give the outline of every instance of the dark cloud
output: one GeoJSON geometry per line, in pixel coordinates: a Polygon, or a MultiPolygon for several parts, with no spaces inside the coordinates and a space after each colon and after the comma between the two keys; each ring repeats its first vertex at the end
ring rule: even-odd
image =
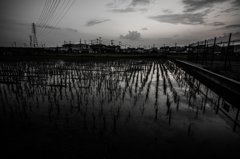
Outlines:
{"type": "Polygon", "coordinates": [[[236,7],[240,7],[240,0],[235,0],[231,3],[236,7]]]}
{"type": "Polygon", "coordinates": [[[169,14],[173,13],[174,12],[168,9],[165,9],[161,11],[164,11],[162,12],[169,14]]]}
{"type": "Polygon", "coordinates": [[[114,9],[110,11],[117,13],[123,13],[134,12],[137,10],[133,8],[127,8],[125,9],[114,9]]]}
{"type": "Polygon", "coordinates": [[[60,30],[61,28],[53,26],[47,25],[36,25],[37,28],[48,29],[60,30]]]}
{"type": "Polygon", "coordinates": [[[135,6],[143,5],[147,5],[153,2],[155,0],[131,0],[131,3],[123,8],[119,9],[118,6],[125,2],[127,0],[115,0],[114,2],[110,3],[107,4],[107,6],[111,8],[115,8],[117,9],[112,9],[111,12],[120,13],[124,13],[135,12],[139,11],[141,12],[145,12],[149,10],[146,8],[139,8],[135,6]]]}
{"type": "Polygon", "coordinates": [[[126,36],[120,35],[120,38],[124,39],[135,40],[139,40],[141,38],[141,34],[136,31],[129,31],[129,32],[126,36]]]}
{"type": "Polygon", "coordinates": [[[78,32],[78,30],[71,28],[66,28],[66,30],[73,32],[78,32]]]}
{"type": "Polygon", "coordinates": [[[112,12],[119,13],[124,13],[135,12],[139,11],[143,13],[144,12],[148,11],[148,9],[143,9],[145,8],[139,9],[137,9],[129,7],[128,8],[122,9],[115,9],[111,10],[112,12]]]}
{"type": "Polygon", "coordinates": [[[215,29],[217,30],[228,29],[236,29],[240,28],[240,24],[232,24],[234,25],[229,25],[219,28],[215,29]]]}
{"type": "Polygon", "coordinates": [[[218,26],[225,25],[225,23],[221,22],[215,22],[211,23],[207,23],[206,25],[214,26],[218,26]]]}
{"type": "Polygon", "coordinates": [[[225,23],[221,22],[214,22],[213,25],[216,26],[225,25],[225,23]]]}
{"type": "Polygon", "coordinates": [[[143,28],[140,30],[149,30],[147,28],[143,28]]]}
{"type": "Polygon", "coordinates": [[[110,19],[105,19],[107,20],[92,20],[87,22],[86,25],[87,26],[91,26],[102,23],[108,21],[110,21],[110,19]]]}
{"type": "Polygon", "coordinates": [[[131,4],[130,5],[130,6],[134,6],[134,7],[138,5],[150,5],[148,4],[152,3],[153,0],[132,0],[131,4]]]}
{"type": "Polygon", "coordinates": [[[226,0],[182,0],[182,2],[185,6],[184,5],[185,9],[184,12],[193,12],[200,9],[209,8],[213,7],[213,4],[216,3],[222,3],[228,1],[226,0]]]}
{"type": "Polygon", "coordinates": [[[221,13],[230,13],[234,11],[240,10],[240,0],[235,0],[231,2],[232,6],[232,7],[225,10],[221,11],[221,13]]]}
{"type": "Polygon", "coordinates": [[[221,13],[230,13],[234,11],[239,10],[239,8],[237,7],[231,7],[231,8],[221,11],[221,13]]]}
{"type": "Polygon", "coordinates": [[[148,18],[161,22],[165,23],[178,24],[186,24],[190,25],[205,24],[204,16],[208,13],[197,13],[195,14],[176,14],[164,15],[152,16],[148,18]]]}
{"type": "Polygon", "coordinates": [[[223,27],[226,29],[227,29],[240,28],[240,24],[236,24],[232,25],[230,25],[223,27]]]}
{"type": "Polygon", "coordinates": [[[220,14],[216,15],[213,17],[218,17],[222,15],[220,14]]]}
{"type": "Polygon", "coordinates": [[[126,1],[127,0],[113,0],[115,1],[107,4],[106,5],[106,6],[112,8],[117,7],[126,1]]]}

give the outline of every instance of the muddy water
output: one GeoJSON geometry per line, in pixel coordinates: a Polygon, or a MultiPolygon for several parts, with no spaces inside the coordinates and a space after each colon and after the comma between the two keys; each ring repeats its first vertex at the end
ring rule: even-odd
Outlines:
{"type": "MultiPolygon", "coordinates": [[[[18,152],[17,156],[38,154],[39,158],[49,156],[63,158],[87,157],[110,158],[134,157],[143,158],[157,156],[169,157],[191,155],[195,154],[213,156],[232,155],[236,152],[240,139],[239,135],[233,131],[229,121],[219,110],[223,109],[225,101],[199,81],[171,62],[153,59],[143,60],[124,59],[120,60],[93,61],[83,62],[60,60],[5,63],[0,63],[0,74],[1,124],[4,152],[13,155],[17,155],[11,152],[18,152]]],[[[234,108],[230,107],[230,111],[234,111],[234,108]]]]}

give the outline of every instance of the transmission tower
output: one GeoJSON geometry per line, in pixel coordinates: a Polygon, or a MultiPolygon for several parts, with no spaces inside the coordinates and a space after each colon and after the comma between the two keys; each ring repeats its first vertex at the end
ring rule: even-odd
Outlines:
{"type": "Polygon", "coordinates": [[[32,24],[32,28],[33,40],[33,45],[34,47],[38,47],[38,45],[36,33],[36,26],[33,22],[32,24]]]}
{"type": "Polygon", "coordinates": [[[30,40],[30,47],[32,47],[32,36],[31,35],[29,36],[30,40]]]}

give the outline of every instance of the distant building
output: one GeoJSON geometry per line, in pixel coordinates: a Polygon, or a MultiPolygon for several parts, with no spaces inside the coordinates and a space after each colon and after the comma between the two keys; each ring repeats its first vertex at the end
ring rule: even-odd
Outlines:
{"type": "Polygon", "coordinates": [[[89,52],[90,46],[91,45],[85,44],[64,44],[62,45],[64,49],[65,50],[69,53],[76,53],[89,52]]]}

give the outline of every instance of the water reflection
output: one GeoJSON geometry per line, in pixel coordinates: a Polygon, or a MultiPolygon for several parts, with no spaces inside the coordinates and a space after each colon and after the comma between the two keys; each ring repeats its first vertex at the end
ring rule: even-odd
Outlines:
{"type": "MultiPolygon", "coordinates": [[[[80,141],[88,145],[84,150],[90,151],[92,146],[98,147],[97,152],[104,157],[111,155],[113,146],[116,151],[125,150],[123,145],[131,143],[141,143],[136,150],[143,148],[147,142],[151,148],[147,150],[153,155],[159,152],[167,152],[169,147],[180,144],[180,140],[185,142],[189,138],[194,138],[197,144],[202,143],[201,140],[207,140],[202,136],[213,133],[218,133],[213,128],[220,129],[228,127],[228,133],[232,133],[228,126],[217,114],[219,109],[223,108],[225,101],[203,84],[170,61],[152,60],[134,60],[126,59],[124,60],[110,60],[102,62],[87,62],[53,61],[6,63],[0,63],[0,83],[1,115],[4,122],[12,125],[10,130],[18,130],[22,128],[45,129],[54,136],[55,143],[51,143],[57,152],[70,152],[77,156],[78,151],[71,150],[62,145],[66,149],[63,151],[60,146],[55,146],[67,143],[72,147],[82,147],[80,141]]],[[[41,143],[39,140],[41,147],[47,144],[47,140],[41,143]]],[[[223,130],[223,137],[218,139],[226,138],[223,130]]],[[[54,138],[46,136],[51,140],[54,138]]],[[[43,150],[46,152],[49,147],[43,150]]],[[[194,152],[199,150],[192,149],[194,152]]],[[[45,133],[39,132],[39,135],[45,133]]],[[[190,148],[191,144],[186,147],[190,148]]]]}

